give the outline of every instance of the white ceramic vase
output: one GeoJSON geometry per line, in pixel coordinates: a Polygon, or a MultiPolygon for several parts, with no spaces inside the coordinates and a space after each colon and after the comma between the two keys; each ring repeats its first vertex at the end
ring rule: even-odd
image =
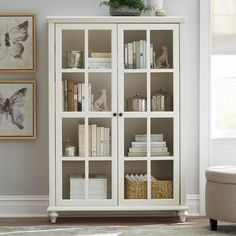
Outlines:
{"type": "Polygon", "coordinates": [[[150,4],[153,8],[152,12],[151,10],[151,15],[156,15],[157,12],[162,12],[163,10],[163,8],[164,0],[148,0],[148,4],[150,4]]]}

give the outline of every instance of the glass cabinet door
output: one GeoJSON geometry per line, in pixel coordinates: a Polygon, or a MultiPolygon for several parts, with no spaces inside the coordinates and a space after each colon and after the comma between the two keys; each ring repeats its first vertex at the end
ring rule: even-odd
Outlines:
{"type": "Polygon", "coordinates": [[[56,133],[57,189],[57,199],[58,205],[81,205],[85,206],[96,205],[116,205],[117,199],[117,117],[112,114],[117,111],[117,35],[116,26],[112,25],[65,24],[63,25],[57,25],[56,50],[56,91],[57,100],[56,127],[57,135],[56,133]]]}
{"type": "Polygon", "coordinates": [[[158,24],[154,25],[131,24],[129,25],[119,25],[118,30],[118,46],[119,52],[118,56],[119,100],[119,144],[120,149],[119,153],[120,183],[120,202],[124,205],[151,205],[162,205],[166,201],[170,204],[178,204],[178,193],[179,189],[178,185],[179,161],[179,58],[179,29],[177,25],[158,24]]]}

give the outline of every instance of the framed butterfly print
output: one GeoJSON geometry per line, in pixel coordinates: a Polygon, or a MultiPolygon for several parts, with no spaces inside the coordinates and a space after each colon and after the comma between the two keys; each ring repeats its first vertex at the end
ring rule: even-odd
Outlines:
{"type": "Polygon", "coordinates": [[[0,14],[0,73],[7,73],[30,72],[36,72],[36,18],[35,14],[0,14]]]}
{"type": "Polygon", "coordinates": [[[36,139],[36,82],[33,80],[5,80],[0,82],[0,139],[36,139]]]}

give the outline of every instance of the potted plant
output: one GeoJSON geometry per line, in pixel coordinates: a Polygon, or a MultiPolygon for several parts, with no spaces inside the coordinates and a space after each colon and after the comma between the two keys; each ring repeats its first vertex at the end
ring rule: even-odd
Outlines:
{"type": "Polygon", "coordinates": [[[145,0],[107,0],[102,2],[101,1],[101,5],[109,6],[110,8],[110,15],[115,16],[140,16],[141,14],[141,12],[145,12],[150,10],[152,9],[151,5],[146,4],[144,1],[145,0]]]}

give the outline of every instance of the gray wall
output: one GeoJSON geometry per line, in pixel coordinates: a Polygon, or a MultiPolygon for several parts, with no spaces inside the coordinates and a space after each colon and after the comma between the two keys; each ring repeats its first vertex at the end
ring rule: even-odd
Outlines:
{"type": "MultiPolygon", "coordinates": [[[[8,1],[1,1],[1,12],[37,12],[37,73],[30,75],[0,75],[0,79],[37,79],[37,130],[38,136],[35,141],[0,141],[0,195],[48,195],[48,118],[47,104],[48,96],[47,59],[47,30],[45,16],[66,15],[108,15],[108,10],[104,7],[99,7],[100,0],[46,0],[48,1],[36,0],[32,1],[26,0],[12,0],[8,1]]],[[[188,17],[188,37],[187,46],[188,54],[186,67],[188,70],[187,78],[188,96],[188,109],[189,113],[188,128],[188,158],[187,162],[188,184],[188,194],[195,194],[199,193],[198,186],[198,113],[198,74],[198,38],[199,34],[198,25],[198,0],[180,0],[176,1],[170,0],[165,0],[165,7],[169,15],[184,15],[188,17]]]]}

